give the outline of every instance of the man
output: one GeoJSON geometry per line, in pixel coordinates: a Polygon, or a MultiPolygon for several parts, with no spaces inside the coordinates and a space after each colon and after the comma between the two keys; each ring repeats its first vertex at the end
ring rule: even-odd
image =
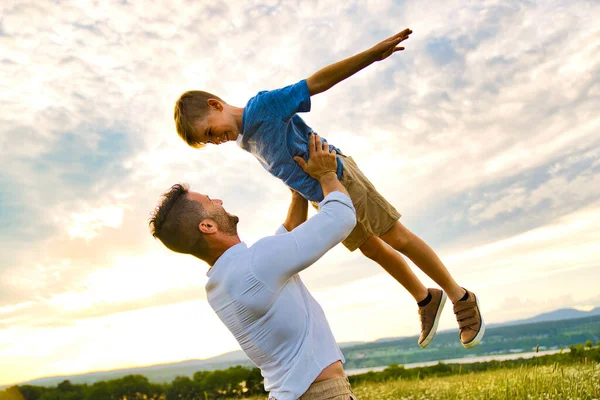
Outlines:
{"type": "Polygon", "coordinates": [[[311,134],[309,142],[309,160],[299,164],[307,173],[319,182],[324,194],[318,213],[307,221],[308,202],[299,194],[293,193],[287,218],[275,236],[265,237],[249,248],[240,239],[237,233],[238,218],[225,211],[220,200],[198,193],[188,191],[186,186],[174,185],[157,208],[150,222],[152,234],[173,251],[194,255],[210,265],[206,287],[208,302],[236,339],[249,358],[260,368],[271,399],[282,400],[355,399],[342,366],[344,358],[334,338],[322,309],[306,288],[297,274],[315,262],[350,233],[356,224],[355,210],[346,190],[338,179],[336,152],[330,151],[328,143],[322,143],[318,135],[311,134]]]}

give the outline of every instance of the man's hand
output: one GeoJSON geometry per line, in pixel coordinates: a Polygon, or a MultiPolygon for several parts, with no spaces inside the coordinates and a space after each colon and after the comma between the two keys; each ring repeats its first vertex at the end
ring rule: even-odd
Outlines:
{"type": "Polygon", "coordinates": [[[295,156],[294,159],[307,174],[318,180],[321,185],[324,197],[334,191],[339,191],[349,196],[347,191],[337,178],[337,159],[335,150],[330,152],[328,143],[322,144],[321,138],[316,134],[311,134],[309,140],[309,158],[307,163],[302,157],[295,156]]]}
{"type": "Polygon", "coordinates": [[[407,40],[412,32],[410,29],[406,29],[392,36],[385,40],[372,47],[369,51],[372,55],[375,61],[380,61],[388,57],[395,52],[404,50],[404,47],[399,47],[398,45],[405,40],[407,40]]]}
{"type": "Polygon", "coordinates": [[[328,143],[323,144],[320,137],[316,133],[311,133],[309,140],[309,158],[307,163],[302,157],[295,156],[294,159],[306,173],[315,179],[319,180],[329,173],[337,174],[337,161],[335,149],[330,152],[328,143]]]}

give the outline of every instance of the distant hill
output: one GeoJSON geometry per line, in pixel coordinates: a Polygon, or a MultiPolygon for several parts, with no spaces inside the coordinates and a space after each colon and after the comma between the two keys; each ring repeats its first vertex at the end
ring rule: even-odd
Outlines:
{"type": "MultiPolygon", "coordinates": [[[[370,342],[355,342],[339,343],[347,360],[346,369],[370,367],[397,363],[401,364],[480,355],[530,351],[538,344],[545,348],[566,346],[576,343],[581,343],[589,339],[595,342],[600,338],[600,306],[588,312],[571,309],[561,309],[526,319],[488,326],[484,340],[480,346],[467,351],[458,344],[456,330],[438,332],[434,343],[424,350],[416,347],[416,337],[392,338],[385,338],[370,342]]],[[[27,384],[43,386],[53,386],[67,379],[74,383],[80,384],[120,378],[132,374],[140,374],[157,383],[170,382],[177,376],[191,376],[197,371],[223,369],[238,365],[254,366],[243,352],[239,350],[202,360],[192,360],[148,366],[65,376],[58,376],[36,379],[21,384],[27,384]]]]}
{"type": "Polygon", "coordinates": [[[573,319],[582,318],[590,316],[600,315],[600,307],[597,307],[589,311],[584,311],[578,310],[571,308],[560,309],[553,311],[537,315],[531,318],[521,320],[517,320],[504,323],[498,324],[498,326],[505,326],[518,325],[539,322],[555,321],[573,319]]]}
{"type": "Polygon", "coordinates": [[[406,364],[419,363],[458,358],[522,353],[534,351],[539,345],[539,350],[548,350],[565,348],[574,344],[582,344],[589,340],[595,344],[600,338],[600,315],[595,315],[582,318],[528,323],[517,325],[487,327],[485,336],[480,345],[472,349],[464,349],[460,344],[457,330],[442,331],[437,333],[435,340],[425,349],[417,347],[417,336],[372,342],[359,345],[343,350],[346,361],[345,368],[349,370],[385,366],[392,364],[406,364]]]}
{"type": "MultiPolygon", "coordinates": [[[[490,324],[486,324],[486,328],[495,327],[500,327],[522,325],[540,322],[547,322],[567,320],[576,319],[600,315],[600,307],[596,307],[589,311],[585,311],[569,308],[560,309],[545,313],[540,314],[530,318],[499,323],[490,324]]],[[[402,338],[394,337],[387,338],[380,338],[371,343],[380,343],[397,341],[402,338]]],[[[455,328],[450,330],[438,331],[438,333],[456,332],[455,328]]]]}

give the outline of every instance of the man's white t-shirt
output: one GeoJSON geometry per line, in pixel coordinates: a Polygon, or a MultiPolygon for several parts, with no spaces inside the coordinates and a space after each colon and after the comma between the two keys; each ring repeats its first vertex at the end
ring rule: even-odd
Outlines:
{"type": "Polygon", "coordinates": [[[289,233],[282,225],[274,236],[265,237],[249,248],[242,242],[228,249],[208,272],[209,279],[206,285],[208,302],[239,343],[242,349],[261,371],[265,381],[265,388],[276,400],[296,400],[305,392],[324,368],[339,360],[344,361],[343,355],[336,343],[322,308],[309,292],[297,274],[315,262],[350,233],[356,224],[355,210],[349,197],[340,192],[331,192],[320,204],[318,213],[289,233]]]}

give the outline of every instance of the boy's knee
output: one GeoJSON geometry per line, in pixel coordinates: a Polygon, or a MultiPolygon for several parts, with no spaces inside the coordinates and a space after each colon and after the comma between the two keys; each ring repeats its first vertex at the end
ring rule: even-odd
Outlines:
{"type": "Polygon", "coordinates": [[[359,248],[363,255],[372,260],[376,260],[381,256],[383,251],[385,251],[385,244],[377,237],[374,236],[370,238],[359,248]]]}
{"type": "Polygon", "coordinates": [[[384,241],[390,245],[395,249],[399,251],[405,249],[411,242],[413,240],[414,234],[411,232],[401,224],[397,223],[395,226],[383,235],[381,237],[384,241]]]}
{"type": "Polygon", "coordinates": [[[408,233],[404,234],[405,233],[398,235],[395,239],[395,244],[397,245],[393,246],[399,250],[405,249],[407,247],[411,240],[411,235],[409,231],[408,233]]]}

